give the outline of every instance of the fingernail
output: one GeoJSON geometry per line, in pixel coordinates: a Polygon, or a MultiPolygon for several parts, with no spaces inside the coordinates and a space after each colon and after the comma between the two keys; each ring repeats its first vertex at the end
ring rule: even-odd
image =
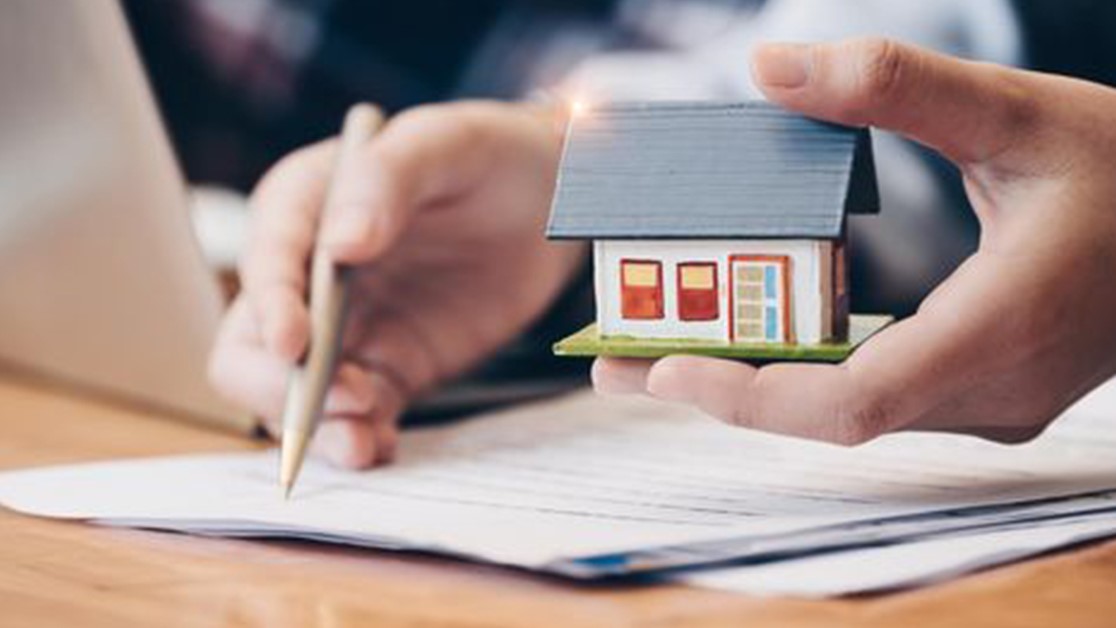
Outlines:
{"type": "Polygon", "coordinates": [[[364,414],[369,410],[370,400],[360,397],[356,392],[343,387],[336,387],[328,391],[324,405],[324,411],[329,414],[348,415],[364,414]]]}
{"type": "Polygon", "coordinates": [[[756,78],[762,85],[785,89],[801,87],[808,81],[811,69],[810,46],[803,44],[764,44],[755,49],[753,66],[756,78]]]}
{"type": "Polygon", "coordinates": [[[692,403],[695,399],[694,379],[692,374],[679,367],[679,357],[667,357],[654,364],[646,376],[646,387],[649,395],[662,401],[674,403],[692,403]]]}
{"type": "Polygon", "coordinates": [[[351,387],[340,384],[336,384],[328,391],[324,405],[325,413],[341,415],[362,415],[370,413],[373,409],[374,401],[371,395],[362,390],[355,390],[351,387]]]}
{"type": "Polygon", "coordinates": [[[608,395],[622,395],[637,394],[646,392],[646,378],[649,365],[644,363],[610,359],[602,359],[595,362],[592,369],[592,380],[595,390],[600,393],[608,395]]]}
{"type": "Polygon", "coordinates": [[[692,401],[690,393],[684,389],[680,389],[670,385],[665,385],[654,383],[650,383],[647,390],[650,396],[661,401],[672,403],[688,403],[692,401]]]}
{"type": "Polygon", "coordinates": [[[326,412],[330,414],[345,415],[365,415],[371,412],[376,401],[374,391],[367,374],[358,366],[351,362],[345,361],[338,366],[335,373],[335,378],[328,391],[325,404],[326,412]]]}

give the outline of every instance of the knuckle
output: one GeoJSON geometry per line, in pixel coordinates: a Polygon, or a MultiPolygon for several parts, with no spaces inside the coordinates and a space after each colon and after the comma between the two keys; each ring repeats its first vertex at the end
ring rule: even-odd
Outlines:
{"type": "Polygon", "coordinates": [[[383,175],[378,181],[391,181],[393,176],[398,176],[407,163],[408,151],[414,144],[402,131],[392,135],[385,134],[378,140],[369,145],[365,167],[376,170],[383,175]]]}
{"type": "Polygon", "coordinates": [[[301,171],[309,165],[312,152],[310,147],[304,147],[293,151],[280,158],[270,170],[265,175],[263,181],[282,177],[291,172],[301,171]]]}
{"type": "Polygon", "coordinates": [[[887,432],[893,420],[894,412],[892,404],[887,403],[881,395],[871,393],[847,402],[838,407],[833,418],[834,436],[833,441],[844,446],[853,446],[863,444],[887,432]]]}
{"type": "MultiPolygon", "coordinates": [[[[328,175],[328,165],[332,163],[332,159],[322,159],[331,155],[336,148],[336,140],[326,140],[322,142],[302,147],[287,154],[281,158],[263,175],[252,194],[253,201],[265,196],[267,191],[293,178],[300,179],[305,176],[320,177],[328,175]]],[[[259,203],[253,202],[251,207],[257,207],[259,203]]]]}
{"type": "Polygon", "coordinates": [[[737,427],[748,428],[754,428],[757,424],[757,412],[753,403],[736,403],[730,410],[713,413],[719,418],[726,423],[737,427]]]}
{"type": "Polygon", "coordinates": [[[1041,126],[1040,120],[1044,114],[1044,104],[1034,96],[1035,91],[1033,87],[1022,83],[1016,73],[997,67],[993,69],[998,72],[1000,87],[997,91],[1001,95],[996,105],[996,117],[1000,122],[1003,131],[1010,134],[1020,133],[1041,126]]]}
{"type": "Polygon", "coordinates": [[[752,429],[775,429],[777,424],[768,424],[769,417],[776,413],[771,413],[771,399],[779,399],[779,392],[771,375],[778,370],[776,366],[767,366],[758,370],[749,385],[738,389],[727,397],[726,407],[721,409],[720,418],[731,425],[752,429]]]}
{"type": "Polygon", "coordinates": [[[250,302],[254,303],[266,297],[277,285],[281,287],[288,285],[294,285],[292,281],[275,270],[269,260],[256,256],[251,256],[242,261],[238,272],[240,277],[242,292],[246,295],[250,302]]]}
{"type": "Polygon", "coordinates": [[[389,124],[378,143],[381,150],[376,154],[379,159],[406,157],[408,148],[422,144],[414,140],[421,138],[429,138],[443,136],[448,130],[460,124],[460,120],[464,117],[460,110],[463,105],[453,104],[430,104],[418,106],[402,111],[389,124]]]}
{"type": "Polygon", "coordinates": [[[460,146],[478,146],[484,141],[487,130],[486,116],[481,112],[474,109],[463,109],[460,115],[455,117],[452,123],[452,132],[456,137],[456,143],[460,146]]]}
{"type": "Polygon", "coordinates": [[[406,129],[412,127],[426,128],[430,123],[436,123],[443,115],[445,110],[452,106],[443,104],[423,104],[405,109],[399,113],[390,120],[389,125],[398,129],[406,129]]]}
{"type": "Polygon", "coordinates": [[[487,129],[492,113],[487,104],[465,101],[451,104],[419,106],[409,111],[410,116],[403,120],[403,125],[418,132],[442,134],[447,138],[453,138],[455,144],[464,145],[471,145],[482,140],[487,129]]]}
{"type": "Polygon", "coordinates": [[[863,98],[874,100],[892,98],[901,93],[900,86],[909,70],[907,56],[903,48],[893,40],[874,38],[857,40],[853,45],[859,60],[861,94],[863,98]]]}
{"type": "Polygon", "coordinates": [[[298,236],[286,231],[258,229],[237,261],[237,270],[244,292],[253,293],[277,284],[294,286],[297,290],[302,285],[305,260],[302,252],[304,248],[298,236]]]}
{"type": "Polygon", "coordinates": [[[259,281],[264,273],[260,269],[261,264],[266,265],[266,258],[259,253],[259,244],[250,244],[238,260],[238,274],[243,287],[246,292],[255,290],[259,281]]]}

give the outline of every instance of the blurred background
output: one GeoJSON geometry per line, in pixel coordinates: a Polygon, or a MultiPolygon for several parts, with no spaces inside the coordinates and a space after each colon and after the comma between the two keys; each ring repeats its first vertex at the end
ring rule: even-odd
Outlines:
{"type": "MultiPolygon", "coordinates": [[[[127,0],[126,7],[187,178],[197,184],[245,193],[269,166],[289,151],[332,134],[348,104],[372,99],[392,111],[423,103],[473,97],[516,99],[543,93],[574,94],[586,99],[745,99],[759,96],[750,81],[747,61],[750,48],[762,40],[821,41],[860,35],[888,36],[958,56],[1076,76],[1111,84],[1116,80],[1116,2],[1102,0],[518,0],[127,0]]],[[[887,134],[876,134],[876,149],[884,211],[881,217],[852,224],[853,311],[906,314],[977,245],[977,224],[965,201],[958,173],[934,155],[887,134]]],[[[518,353],[516,372],[540,370],[574,368],[551,360],[546,349],[556,334],[545,321],[518,353]]],[[[235,250],[237,221],[221,219],[204,237],[235,250]]],[[[585,307],[586,292],[564,307],[585,307]]]]}
{"type": "MultiPolygon", "coordinates": [[[[246,192],[270,165],[289,151],[332,134],[347,105],[360,99],[374,100],[393,111],[422,103],[469,97],[522,98],[542,89],[575,92],[591,99],[734,99],[756,97],[747,68],[748,50],[759,40],[828,40],[857,35],[886,35],[957,55],[1083,77],[1111,84],[1116,78],[1116,3],[1103,0],[575,0],[127,0],[126,5],[188,180],[246,192]]],[[[885,211],[882,219],[854,225],[855,310],[910,313],[924,294],[974,248],[977,234],[954,172],[932,156],[886,137],[877,142],[885,211]]]]}

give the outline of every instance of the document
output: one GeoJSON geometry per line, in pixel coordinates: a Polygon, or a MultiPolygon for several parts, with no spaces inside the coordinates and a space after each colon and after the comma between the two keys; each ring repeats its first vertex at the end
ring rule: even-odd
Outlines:
{"type": "Polygon", "coordinates": [[[341,471],[310,461],[290,501],[284,501],[276,484],[277,457],[274,452],[232,453],[114,461],[0,473],[0,504],[28,514],[208,535],[299,538],[380,548],[434,552],[585,579],[743,561],[755,564],[904,542],[943,540],[1081,515],[1109,516],[1105,524],[1116,530],[1116,446],[1113,439],[1081,438],[1079,433],[1055,434],[1024,446],[1001,446],[962,436],[901,433],[852,449],[731,428],[688,409],[635,398],[607,398],[582,393],[448,425],[404,432],[400,462],[388,468],[362,473],[341,471]]]}
{"type": "MultiPolygon", "coordinates": [[[[999,526],[991,530],[941,536],[929,535],[923,540],[872,547],[864,547],[757,564],[702,570],[671,577],[688,585],[759,595],[823,597],[884,591],[936,582],[982,568],[1097,539],[1116,535],[1116,513],[1100,511],[999,526]]],[[[1039,441],[1041,448],[1054,448],[1082,456],[1103,458],[1116,452],[1116,385],[1111,383],[1094,392],[1066,413],[1039,441]]],[[[1116,463],[1112,463],[1112,472],[1116,476],[1116,463]]]]}
{"type": "Polygon", "coordinates": [[[938,582],[985,567],[996,565],[1071,545],[1113,535],[1116,531],[1116,515],[1109,512],[1001,527],[991,532],[982,532],[942,538],[932,538],[878,547],[863,547],[742,567],[698,570],[668,577],[672,580],[695,586],[763,596],[825,597],[886,591],[938,582]]]}

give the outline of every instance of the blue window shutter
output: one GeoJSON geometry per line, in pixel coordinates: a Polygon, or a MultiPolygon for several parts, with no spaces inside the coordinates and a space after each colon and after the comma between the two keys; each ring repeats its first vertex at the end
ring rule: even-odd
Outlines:
{"type": "Polygon", "coordinates": [[[765,314],[765,336],[767,340],[772,341],[778,340],[777,333],[778,333],[777,324],[779,312],[777,308],[773,306],[767,306],[765,314]]]}

